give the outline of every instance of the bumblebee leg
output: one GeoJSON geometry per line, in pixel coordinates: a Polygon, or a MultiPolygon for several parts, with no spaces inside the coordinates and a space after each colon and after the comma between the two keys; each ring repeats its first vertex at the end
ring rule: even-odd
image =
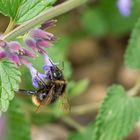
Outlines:
{"type": "Polygon", "coordinates": [[[15,91],[15,93],[19,93],[28,95],[32,95],[36,94],[36,91],[32,91],[21,89],[17,90],[19,91],[15,91]]]}
{"type": "Polygon", "coordinates": [[[46,84],[39,76],[37,71],[37,76],[42,84],[45,86],[46,86],[46,84]]]}
{"type": "Polygon", "coordinates": [[[52,86],[48,94],[46,99],[41,103],[39,103],[41,104],[37,107],[36,112],[40,112],[39,111],[42,106],[50,104],[53,98],[54,92],[54,86],[52,86]]]}

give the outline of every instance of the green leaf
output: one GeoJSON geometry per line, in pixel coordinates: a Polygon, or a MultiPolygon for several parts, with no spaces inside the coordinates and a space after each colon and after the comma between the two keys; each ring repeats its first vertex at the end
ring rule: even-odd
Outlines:
{"type": "Polygon", "coordinates": [[[107,32],[107,27],[106,22],[102,14],[99,10],[100,9],[94,8],[90,9],[87,9],[89,10],[85,11],[81,18],[82,24],[84,28],[85,31],[96,37],[100,37],[104,36],[107,32]]]}
{"type": "Polygon", "coordinates": [[[81,80],[77,82],[70,82],[68,85],[68,89],[69,87],[68,92],[70,92],[70,96],[73,97],[77,96],[84,92],[88,86],[89,84],[89,80],[88,79],[85,79],[81,80]]]}
{"type": "Polygon", "coordinates": [[[21,5],[18,11],[18,13],[16,17],[16,22],[18,23],[22,23],[26,21],[31,19],[42,12],[43,11],[47,9],[53,5],[51,4],[53,4],[57,1],[55,0],[25,0],[21,5]]]}
{"type": "Polygon", "coordinates": [[[127,49],[125,53],[125,61],[126,65],[130,66],[132,68],[140,68],[140,17],[136,24],[135,28],[134,28],[130,38],[129,43],[127,49]]]}
{"type": "Polygon", "coordinates": [[[10,17],[14,20],[17,14],[17,12],[19,8],[23,1],[26,1],[24,0],[0,0],[0,12],[5,15],[10,17]]]}
{"type": "Polygon", "coordinates": [[[17,100],[13,100],[9,108],[7,115],[7,128],[8,126],[7,131],[8,131],[7,136],[7,140],[31,140],[30,127],[30,125],[27,119],[27,118],[23,112],[23,111],[20,106],[20,100],[16,99],[17,100]]]}
{"type": "Polygon", "coordinates": [[[94,140],[122,140],[131,132],[134,127],[136,123],[139,119],[140,115],[140,101],[139,97],[132,97],[128,96],[122,86],[119,86],[115,85],[111,87],[110,87],[108,91],[108,94],[103,103],[101,107],[95,123],[95,126],[93,136],[91,139],[94,140]]]}
{"type": "Polygon", "coordinates": [[[13,99],[14,95],[14,91],[18,90],[18,88],[20,80],[20,74],[21,76],[20,72],[19,72],[14,64],[8,61],[1,61],[0,64],[0,111],[4,112],[7,111],[9,105],[9,101],[13,99]]]}
{"type": "Polygon", "coordinates": [[[11,17],[11,19],[17,23],[22,23],[34,17],[39,14],[43,11],[50,7],[55,1],[56,3],[56,0],[0,0],[0,12],[5,15],[11,17]]]}

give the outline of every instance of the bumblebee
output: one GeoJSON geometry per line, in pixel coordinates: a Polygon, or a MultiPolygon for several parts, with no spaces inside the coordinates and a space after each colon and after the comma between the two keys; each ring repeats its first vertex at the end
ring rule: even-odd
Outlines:
{"type": "Polygon", "coordinates": [[[70,106],[69,103],[68,98],[65,92],[67,83],[66,82],[63,75],[62,70],[61,70],[55,65],[52,67],[50,67],[50,74],[48,74],[48,78],[47,82],[42,80],[37,73],[38,78],[40,78],[39,88],[35,91],[31,91],[22,89],[19,89],[18,93],[22,93],[27,95],[31,95],[33,103],[37,106],[37,111],[38,111],[40,107],[46,105],[54,103],[59,97],[61,99],[61,103],[63,107],[63,109],[67,112],[71,111],[70,110],[70,106]]]}

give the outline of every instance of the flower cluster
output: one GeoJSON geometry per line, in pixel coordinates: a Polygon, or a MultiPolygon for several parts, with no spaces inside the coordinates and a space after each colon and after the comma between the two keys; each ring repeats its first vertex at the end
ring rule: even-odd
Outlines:
{"type": "Polygon", "coordinates": [[[22,47],[20,43],[16,41],[7,42],[3,40],[0,40],[0,59],[7,58],[18,66],[22,64],[26,65],[29,69],[31,73],[32,77],[32,82],[34,87],[37,88],[38,88],[40,83],[48,79],[48,73],[50,69],[51,66],[52,68],[54,64],[53,63],[49,58],[47,53],[45,50],[46,47],[50,47],[52,43],[56,40],[56,37],[51,33],[44,31],[43,29],[47,28],[53,25],[57,21],[55,20],[50,20],[45,23],[38,29],[34,29],[29,32],[28,36],[29,37],[25,39],[26,49],[22,47]],[[45,61],[45,65],[43,66],[44,72],[45,70],[44,74],[39,73],[32,65],[28,60],[28,57],[33,58],[37,57],[36,56],[36,52],[38,52],[43,56],[45,61]]]}
{"type": "Polygon", "coordinates": [[[118,0],[117,5],[120,12],[123,16],[129,16],[131,11],[132,3],[132,1],[130,0],[118,0]]]}
{"type": "Polygon", "coordinates": [[[34,58],[35,56],[32,52],[26,49],[21,47],[21,45],[17,42],[16,41],[6,42],[2,40],[0,42],[0,48],[1,46],[0,51],[0,59],[4,58],[8,58],[10,60],[14,63],[18,65],[24,64],[28,64],[29,63],[25,57],[27,56],[28,57],[34,58]]]}
{"type": "Polygon", "coordinates": [[[54,20],[50,20],[41,26],[41,29],[34,29],[30,31],[28,37],[25,41],[28,48],[28,49],[21,47],[20,43],[16,41],[7,42],[3,40],[0,40],[0,59],[5,58],[7,58],[16,64],[19,65],[23,64],[28,65],[29,63],[29,62],[26,57],[30,57],[33,58],[35,57],[35,52],[38,52],[42,54],[46,52],[44,48],[47,47],[51,46],[51,43],[56,40],[55,36],[53,34],[42,30],[44,28],[48,28],[48,27],[53,25],[56,21],[54,20]],[[31,49],[31,51],[27,50],[30,49],[31,49]]]}

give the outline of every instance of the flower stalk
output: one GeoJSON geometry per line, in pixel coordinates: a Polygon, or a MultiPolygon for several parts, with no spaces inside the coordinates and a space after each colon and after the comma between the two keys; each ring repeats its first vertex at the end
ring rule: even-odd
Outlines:
{"type": "Polygon", "coordinates": [[[4,40],[9,41],[15,38],[20,35],[21,35],[30,30],[36,26],[43,23],[44,22],[53,18],[69,11],[81,5],[82,4],[83,4],[89,0],[69,0],[65,2],[49,9],[47,11],[43,12],[37,16],[30,20],[24,23],[9,33],[4,36],[3,38],[4,40]]]}
{"type": "Polygon", "coordinates": [[[16,25],[15,21],[12,20],[11,19],[7,28],[4,33],[5,35],[9,33],[9,32],[13,30],[14,26],[16,25]]]}

